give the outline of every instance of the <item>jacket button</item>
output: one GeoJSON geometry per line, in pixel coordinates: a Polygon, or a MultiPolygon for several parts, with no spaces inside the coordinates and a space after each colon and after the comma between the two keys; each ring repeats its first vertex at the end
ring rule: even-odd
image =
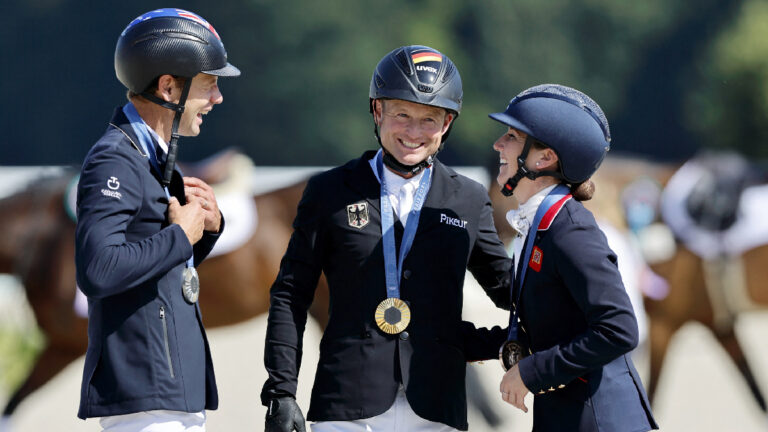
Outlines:
{"type": "Polygon", "coordinates": [[[406,331],[402,331],[399,336],[400,340],[405,341],[407,341],[409,338],[409,333],[406,331]]]}
{"type": "Polygon", "coordinates": [[[405,279],[409,279],[411,275],[411,271],[407,269],[403,271],[403,278],[405,279]]]}

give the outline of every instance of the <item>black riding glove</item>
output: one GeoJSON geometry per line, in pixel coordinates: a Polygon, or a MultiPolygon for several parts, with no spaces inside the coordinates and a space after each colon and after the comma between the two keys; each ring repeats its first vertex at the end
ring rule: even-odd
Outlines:
{"type": "Polygon", "coordinates": [[[294,430],[298,432],[306,432],[305,425],[305,420],[300,408],[293,397],[286,396],[275,398],[270,400],[266,416],[265,427],[265,432],[293,432],[294,430]]]}

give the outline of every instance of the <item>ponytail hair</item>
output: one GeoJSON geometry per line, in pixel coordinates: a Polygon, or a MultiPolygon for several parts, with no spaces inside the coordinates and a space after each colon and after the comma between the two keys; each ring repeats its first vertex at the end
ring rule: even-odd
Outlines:
{"type": "Polygon", "coordinates": [[[595,185],[589,178],[587,180],[581,183],[572,185],[570,189],[573,197],[575,199],[578,201],[586,201],[590,200],[593,196],[595,191],[595,185]]]}

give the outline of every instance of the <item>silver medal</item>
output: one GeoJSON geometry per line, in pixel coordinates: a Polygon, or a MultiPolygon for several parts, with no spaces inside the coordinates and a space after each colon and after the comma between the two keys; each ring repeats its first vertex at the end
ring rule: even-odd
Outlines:
{"type": "Polygon", "coordinates": [[[200,287],[198,273],[194,267],[188,267],[184,269],[183,274],[182,292],[186,301],[190,303],[194,303],[198,301],[200,287]]]}

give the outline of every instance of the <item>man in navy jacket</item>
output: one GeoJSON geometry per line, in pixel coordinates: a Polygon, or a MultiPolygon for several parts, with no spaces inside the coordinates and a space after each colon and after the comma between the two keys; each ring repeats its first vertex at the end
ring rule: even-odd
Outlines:
{"type": "Polygon", "coordinates": [[[223,45],[212,26],[193,13],[177,9],[159,9],[143,15],[130,23],[120,36],[115,54],[115,67],[118,78],[129,90],[129,103],[117,109],[105,133],[92,148],[84,160],[78,190],[78,221],[76,235],[76,264],[78,284],[89,300],[89,341],[82,382],[79,418],[100,417],[104,430],[163,430],[167,423],[183,424],[185,428],[204,427],[206,409],[217,409],[218,399],[210,352],[197,302],[199,286],[194,268],[209,254],[224,226],[212,189],[199,179],[185,177],[173,166],[177,137],[199,135],[202,117],[223,100],[216,83],[219,76],[238,76],[240,71],[228,63],[223,45]]]}

